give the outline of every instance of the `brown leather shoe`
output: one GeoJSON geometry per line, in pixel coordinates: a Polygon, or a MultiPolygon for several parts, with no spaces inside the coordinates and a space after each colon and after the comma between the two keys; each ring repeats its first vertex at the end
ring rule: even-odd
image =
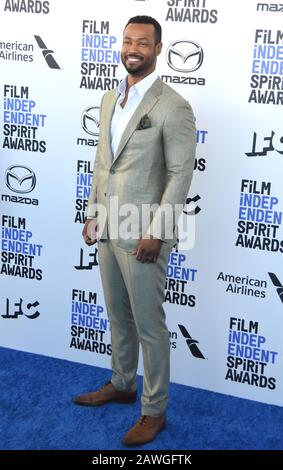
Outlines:
{"type": "Polygon", "coordinates": [[[159,432],[163,430],[166,424],[166,417],[167,416],[163,415],[158,417],[146,416],[142,416],[139,420],[128,432],[125,436],[123,440],[123,444],[127,446],[136,446],[144,444],[153,440],[159,432]]]}
{"type": "Polygon", "coordinates": [[[110,381],[102,387],[96,392],[90,392],[85,394],[79,395],[73,398],[73,403],[84,406],[97,406],[112,402],[117,402],[126,404],[136,402],[137,398],[137,391],[133,392],[121,391],[117,390],[110,381]]]}

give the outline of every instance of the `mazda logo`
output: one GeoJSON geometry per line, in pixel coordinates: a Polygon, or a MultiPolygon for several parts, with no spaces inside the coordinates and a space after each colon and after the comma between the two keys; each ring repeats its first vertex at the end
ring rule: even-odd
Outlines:
{"type": "Polygon", "coordinates": [[[84,131],[93,136],[98,137],[99,135],[99,107],[94,106],[90,106],[83,111],[81,118],[81,124],[84,131]]]}
{"type": "Polygon", "coordinates": [[[199,44],[195,41],[183,40],[176,40],[171,43],[167,50],[167,57],[166,55],[168,65],[174,70],[180,72],[192,72],[198,69],[202,65],[203,59],[203,50],[199,44]]]}
{"type": "Polygon", "coordinates": [[[35,174],[32,169],[25,166],[13,165],[6,170],[5,175],[5,182],[7,187],[12,191],[18,193],[23,193],[23,194],[31,192],[34,188],[36,184],[36,178],[35,174]]]}

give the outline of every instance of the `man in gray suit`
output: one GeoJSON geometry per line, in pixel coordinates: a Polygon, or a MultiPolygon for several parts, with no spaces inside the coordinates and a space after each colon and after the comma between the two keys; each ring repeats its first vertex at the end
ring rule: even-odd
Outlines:
{"type": "Polygon", "coordinates": [[[100,268],[106,305],[111,327],[112,361],[112,379],[99,390],[74,397],[74,402],[81,405],[92,406],[102,405],[110,402],[131,403],[137,400],[136,376],[140,343],[142,349],[144,370],[141,417],[123,438],[124,445],[135,446],[151,441],[165,427],[169,380],[169,359],[170,345],[163,307],[167,262],[169,254],[176,241],[175,226],[188,192],[195,160],[195,129],[193,112],[189,104],[171,88],[162,82],[155,71],[157,58],[162,49],[160,24],[153,18],[146,16],[137,16],[129,20],[124,30],[121,58],[128,74],[116,89],[106,93],[102,99],[100,121],[100,136],[94,168],[93,181],[88,203],[87,218],[83,231],[84,240],[90,246],[98,240],[100,268]]]}

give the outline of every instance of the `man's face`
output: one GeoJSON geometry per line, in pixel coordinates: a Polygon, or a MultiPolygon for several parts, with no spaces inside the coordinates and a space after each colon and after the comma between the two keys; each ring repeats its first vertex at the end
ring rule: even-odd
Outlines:
{"type": "Polygon", "coordinates": [[[130,75],[137,76],[142,78],[154,71],[156,64],[157,56],[161,53],[162,43],[155,44],[155,33],[154,26],[150,24],[139,24],[131,23],[124,29],[123,44],[121,52],[121,59],[124,66],[130,75]]]}

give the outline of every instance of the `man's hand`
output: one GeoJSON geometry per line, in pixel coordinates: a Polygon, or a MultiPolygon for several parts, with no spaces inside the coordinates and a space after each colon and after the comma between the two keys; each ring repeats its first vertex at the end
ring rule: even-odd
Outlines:
{"type": "Polygon", "coordinates": [[[162,241],[158,239],[155,239],[151,237],[143,237],[139,242],[136,248],[131,254],[136,255],[137,260],[143,262],[141,263],[148,262],[153,262],[153,263],[157,261],[160,251],[162,243],[162,241]]]}
{"type": "Polygon", "coordinates": [[[85,243],[89,246],[94,245],[97,241],[96,236],[96,232],[97,224],[95,220],[96,219],[87,219],[84,226],[82,233],[85,243]]]}

